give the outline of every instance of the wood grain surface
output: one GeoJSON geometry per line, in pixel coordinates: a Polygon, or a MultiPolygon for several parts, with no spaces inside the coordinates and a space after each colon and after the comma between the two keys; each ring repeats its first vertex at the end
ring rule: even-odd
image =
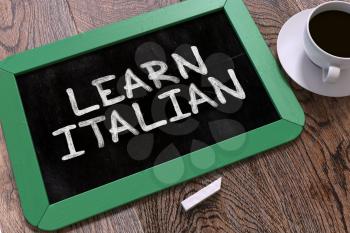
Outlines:
{"type": "MultiPolygon", "coordinates": [[[[186,183],[169,189],[64,229],[61,232],[232,232],[309,232],[350,233],[350,98],[328,98],[309,93],[291,82],[292,87],[306,114],[306,123],[304,131],[296,141],[261,154],[253,158],[232,165],[186,183]],[[224,177],[222,190],[212,198],[186,214],[180,207],[180,201],[220,176],[224,177]]],[[[48,43],[56,40],[176,2],[175,0],[85,0],[0,0],[0,60],[12,54],[48,43]]],[[[272,51],[276,56],[276,41],[279,30],[285,21],[294,14],[304,9],[314,7],[323,1],[316,0],[245,0],[246,5],[272,51]]],[[[0,129],[0,230],[4,233],[38,231],[25,222],[20,209],[16,188],[12,175],[4,139],[0,129]]]]}

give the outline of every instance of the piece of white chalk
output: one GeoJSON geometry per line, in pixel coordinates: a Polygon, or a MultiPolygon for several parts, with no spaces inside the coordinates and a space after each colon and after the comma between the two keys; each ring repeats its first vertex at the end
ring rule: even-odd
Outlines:
{"type": "Polygon", "coordinates": [[[221,182],[222,178],[220,176],[220,178],[216,180],[210,184],[200,190],[194,194],[187,198],[181,202],[182,207],[187,211],[198,205],[200,203],[213,195],[220,190],[221,186],[221,182]]]}

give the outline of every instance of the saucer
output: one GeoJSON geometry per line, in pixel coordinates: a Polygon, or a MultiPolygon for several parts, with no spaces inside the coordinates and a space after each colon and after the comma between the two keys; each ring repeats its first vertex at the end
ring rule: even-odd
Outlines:
{"type": "Polygon", "coordinates": [[[277,43],[277,51],[280,62],[283,68],[292,80],[293,80],[299,85],[307,90],[320,95],[332,97],[341,97],[350,95],[350,69],[344,70],[341,71],[341,75],[335,83],[324,83],[322,80],[322,69],[314,64],[306,55],[304,51],[304,44],[303,39],[306,22],[312,9],[305,10],[291,17],[283,26],[278,36],[277,43]]]}

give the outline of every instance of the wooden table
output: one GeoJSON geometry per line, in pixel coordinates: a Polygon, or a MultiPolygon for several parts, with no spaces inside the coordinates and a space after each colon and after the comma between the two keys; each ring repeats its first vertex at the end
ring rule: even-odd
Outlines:
{"type": "MultiPolygon", "coordinates": [[[[63,230],[63,232],[233,232],[345,232],[350,233],[350,98],[327,98],[312,94],[291,83],[296,94],[306,113],[306,123],[304,131],[296,141],[261,154],[253,158],[232,165],[191,181],[82,222],[63,230]],[[180,201],[219,176],[223,176],[223,184],[222,191],[199,207],[186,214],[180,207],[180,201]]],[[[177,2],[176,0],[149,0],[145,1],[131,0],[0,0],[0,59],[15,53],[51,42],[113,22],[177,2]]],[[[304,9],[313,7],[323,1],[317,0],[244,0],[274,55],[276,52],[276,41],[278,32],[285,21],[294,14],[304,9]]],[[[0,228],[3,233],[31,232],[36,230],[26,223],[22,215],[5,145],[4,139],[0,130],[0,228]]]]}

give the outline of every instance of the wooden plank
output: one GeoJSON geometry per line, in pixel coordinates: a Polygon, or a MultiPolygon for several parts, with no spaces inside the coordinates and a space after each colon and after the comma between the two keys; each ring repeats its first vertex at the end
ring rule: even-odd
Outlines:
{"type": "Polygon", "coordinates": [[[146,1],[132,0],[120,0],[116,1],[110,0],[100,0],[102,1],[90,0],[83,1],[77,0],[67,0],[70,6],[71,11],[78,31],[83,32],[104,25],[134,16],[146,12],[150,11],[154,9],[166,6],[173,3],[179,2],[179,0],[150,0],[146,1]]]}
{"type": "Polygon", "coordinates": [[[72,226],[59,231],[60,232],[77,232],[81,233],[96,232],[114,232],[137,233],[143,233],[143,229],[136,212],[135,208],[131,206],[124,206],[126,207],[119,208],[115,210],[105,213],[76,224],[72,226]]]}
{"type": "Polygon", "coordinates": [[[65,0],[45,1],[38,0],[24,1],[17,0],[19,1],[1,0],[0,5],[0,60],[12,54],[16,53],[61,39],[76,33],[76,30],[74,24],[71,19],[68,6],[65,0]]]}
{"type": "Polygon", "coordinates": [[[248,8],[265,39],[272,51],[275,56],[277,55],[276,50],[276,45],[278,33],[283,24],[292,16],[302,10],[312,8],[327,0],[287,0],[275,2],[275,1],[249,0],[243,0],[248,8]]]}

